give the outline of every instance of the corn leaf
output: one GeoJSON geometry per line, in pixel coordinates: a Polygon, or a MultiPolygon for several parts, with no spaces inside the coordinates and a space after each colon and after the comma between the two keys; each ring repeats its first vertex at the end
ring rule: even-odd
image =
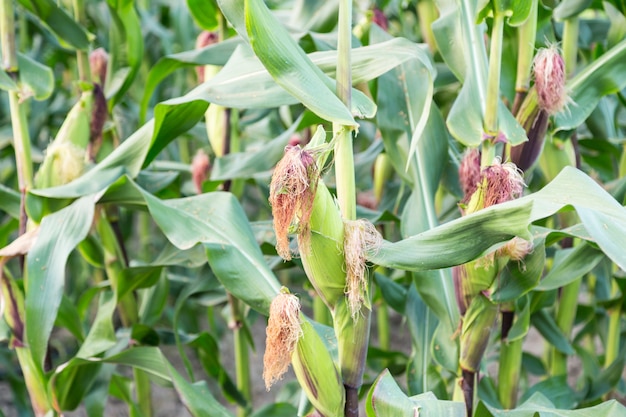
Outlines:
{"type": "Polygon", "coordinates": [[[276,19],[261,0],[245,0],[245,21],[250,43],[257,56],[278,84],[295,97],[307,107],[323,119],[347,126],[358,127],[350,112],[335,94],[335,90],[332,80],[322,73],[308,58],[304,52],[291,37],[285,28],[276,19]]]}
{"type": "Polygon", "coordinates": [[[556,130],[571,130],[583,124],[596,107],[603,96],[616,93],[626,87],[626,38],[616,45],[585,68],[567,83],[573,103],[569,105],[567,109],[556,115],[556,130]]]}
{"type": "Polygon", "coordinates": [[[460,417],[466,415],[464,404],[460,402],[444,401],[439,400],[430,392],[411,397],[406,396],[398,386],[387,369],[378,376],[367,395],[366,406],[366,415],[369,417],[384,417],[388,416],[401,417],[414,417],[418,416],[422,417],[439,416],[460,417]]]}
{"type": "Polygon", "coordinates": [[[555,256],[555,262],[553,266],[535,289],[538,291],[547,291],[559,288],[581,277],[591,271],[605,256],[602,252],[590,245],[583,242],[573,248],[567,249],[563,249],[560,257],[558,253],[555,256]]]}
{"type": "Polygon", "coordinates": [[[144,196],[148,208],[155,221],[171,242],[180,249],[188,249],[200,242],[204,245],[209,263],[214,273],[227,290],[253,308],[266,315],[269,313],[269,305],[280,289],[279,283],[265,261],[243,210],[234,196],[230,193],[216,192],[188,198],[167,200],[163,201],[138,188],[144,196]]]}
{"type": "Polygon", "coordinates": [[[219,10],[215,1],[193,0],[186,0],[187,5],[195,22],[196,22],[201,29],[209,31],[215,31],[218,27],[218,14],[219,10]]]}
{"type": "Polygon", "coordinates": [[[626,408],[614,400],[610,400],[601,404],[592,407],[575,410],[560,410],[555,408],[553,403],[545,396],[541,393],[537,392],[513,410],[499,410],[481,402],[476,410],[475,417],[579,417],[595,417],[622,416],[626,415],[626,408]]]}
{"type": "MultiPolygon", "coordinates": [[[[448,128],[453,137],[466,146],[478,146],[482,141],[484,131],[483,127],[484,107],[486,100],[487,72],[487,57],[484,42],[485,24],[474,24],[478,14],[479,0],[461,0],[459,1],[438,1],[440,12],[440,18],[433,23],[432,27],[438,47],[446,63],[463,86],[452,106],[447,121],[448,128]]],[[[521,143],[527,140],[525,132],[504,104],[500,100],[498,108],[498,128],[506,137],[509,142],[514,145],[521,143]]]]}
{"type": "Polygon", "coordinates": [[[43,368],[44,361],[50,336],[62,298],[65,284],[65,264],[70,253],[85,237],[90,229],[93,219],[95,200],[95,196],[85,196],[66,208],[44,218],[41,223],[38,237],[30,251],[27,258],[28,274],[25,309],[26,338],[35,364],[43,368]]]}
{"type": "Polygon", "coordinates": [[[192,384],[185,380],[167,360],[159,349],[154,347],[138,347],[125,350],[117,354],[102,358],[92,357],[88,359],[74,358],[59,368],[51,377],[51,384],[60,383],[67,377],[83,373],[76,368],[91,367],[95,364],[108,363],[127,366],[145,371],[160,380],[173,384],[183,403],[194,417],[231,417],[230,413],[215,399],[204,382],[192,384]]]}
{"type": "Polygon", "coordinates": [[[110,109],[121,100],[124,94],[132,85],[141,65],[144,48],[143,38],[140,19],[135,8],[135,2],[131,0],[107,0],[112,20],[111,34],[109,48],[109,60],[105,90],[105,94],[108,99],[108,104],[110,109]]]}
{"type": "Polygon", "coordinates": [[[18,3],[35,16],[40,24],[51,29],[60,39],[76,49],[85,50],[89,47],[89,38],[90,34],[81,26],[64,10],[53,0],[18,0],[18,3]]]}
{"type": "Polygon", "coordinates": [[[23,54],[18,54],[18,59],[20,83],[23,90],[21,93],[27,95],[31,93],[36,100],[45,100],[51,95],[54,90],[54,76],[51,68],[38,62],[23,54]]]}

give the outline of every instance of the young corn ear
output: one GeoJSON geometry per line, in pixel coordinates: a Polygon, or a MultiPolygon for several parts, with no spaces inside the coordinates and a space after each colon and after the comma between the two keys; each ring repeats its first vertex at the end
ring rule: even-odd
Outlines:
{"type": "Polygon", "coordinates": [[[345,400],[345,392],[342,380],[338,370],[334,362],[329,348],[309,321],[302,320],[302,337],[298,339],[297,347],[292,357],[292,365],[297,378],[309,401],[322,417],[329,417],[342,416],[344,412],[345,400]]]}
{"type": "Polygon", "coordinates": [[[460,343],[460,358],[459,363],[462,370],[475,373],[479,370],[480,364],[488,343],[491,330],[494,325],[498,310],[497,306],[488,299],[485,295],[481,293],[474,297],[471,302],[462,321],[462,325],[460,343]]]}
{"type": "Polygon", "coordinates": [[[273,223],[277,241],[276,249],[279,255],[286,260],[290,260],[292,255],[289,245],[288,235],[293,224],[298,235],[299,247],[305,252],[309,251],[310,220],[313,208],[319,174],[314,158],[308,151],[302,150],[299,146],[293,147],[287,146],[283,157],[278,163],[275,169],[271,180],[269,201],[272,207],[273,223]]]}
{"type": "Polygon", "coordinates": [[[344,240],[344,224],[335,201],[322,180],[319,180],[315,194],[309,220],[309,236],[302,238],[298,237],[298,243],[302,263],[307,276],[319,295],[332,312],[338,300],[344,297],[344,291],[346,287],[346,273],[343,250],[344,240]]]}
{"type": "Polygon", "coordinates": [[[266,330],[266,350],[264,356],[264,366],[263,377],[267,391],[273,384],[282,377],[287,370],[291,361],[291,356],[295,349],[299,338],[303,335],[300,319],[300,304],[298,298],[283,287],[281,291],[271,303],[267,329],[266,330]]]}
{"type": "Polygon", "coordinates": [[[344,221],[344,251],[346,270],[346,285],[345,292],[349,309],[353,320],[357,320],[361,314],[361,309],[364,304],[366,308],[371,309],[369,291],[368,279],[366,267],[366,255],[370,253],[374,253],[378,251],[382,243],[382,237],[373,224],[367,220],[363,219],[350,221],[348,220],[344,221]]]}
{"type": "Polygon", "coordinates": [[[48,146],[45,157],[35,178],[35,188],[45,188],[65,184],[70,182],[82,174],[85,166],[86,150],[90,140],[93,103],[94,99],[92,90],[82,92],[80,99],[73,107],[66,118],[53,142],[48,146]]]}

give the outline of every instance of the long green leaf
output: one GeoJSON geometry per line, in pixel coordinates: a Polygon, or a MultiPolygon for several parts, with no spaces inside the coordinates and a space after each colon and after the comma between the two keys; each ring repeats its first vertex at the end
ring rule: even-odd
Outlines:
{"type": "MultiPolygon", "coordinates": [[[[487,76],[487,56],[484,43],[485,24],[475,24],[479,9],[479,0],[446,1],[438,0],[440,12],[440,18],[433,23],[432,27],[438,47],[445,61],[456,77],[463,85],[451,109],[447,120],[447,124],[451,134],[460,142],[467,146],[477,146],[483,141],[483,119],[486,100],[487,76]]],[[[512,145],[521,143],[527,140],[525,132],[504,104],[500,100],[498,108],[498,128],[512,145]]]]}
{"type": "Polygon", "coordinates": [[[527,202],[512,207],[500,207],[494,206],[437,227],[395,243],[385,242],[378,252],[367,257],[371,262],[382,266],[414,271],[421,271],[431,269],[444,268],[465,263],[480,256],[491,246],[516,236],[528,236],[528,225],[530,221],[531,203],[527,202]]]}
{"type": "Polygon", "coordinates": [[[379,375],[368,393],[366,404],[366,413],[368,417],[385,417],[389,416],[400,417],[433,417],[438,416],[461,417],[466,415],[464,404],[460,402],[440,401],[431,392],[411,397],[407,397],[398,386],[387,369],[379,375]]]}
{"type": "Polygon", "coordinates": [[[89,35],[65,10],[61,9],[55,1],[51,0],[18,0],[18,3],[38,18],[40,24],[51,28],[57,36],[75,49],[86,50],[89,46],[89,35]]]}
{"type": "Polygon", "coordinates": [[[500,410],[492,407],[484,403],[480,403],[476,411],[475,417],[579,417],[597,417],[622,416],[626,415],[626,408],[614,400],[610,400],[598,405],[592,407],[575,410],[562,410],[556,409],[550,400],[540,393],[535,393],[526,401],[513,410],[500,410]]]}
{"type": "Polygon", "coordinates": [[[569,105],[568,109],[556,115],[556,130],[573,130],[583,123],[596,107],[603,96],[615,93],[626,87],[626,39],[616,45],[585,68],[567,83],[573,103],[569,105]]]}
{"type": "Polygon", "coordinates": [[[555,256],[555,263],[551,270],[546,275],[535,289],[538,291],[547,291],[559,288],[568,284],[581,277],[592,270],[605,256],[602,252],[588,244],[582,243],[571,249],[565,249],[566,253],[560,257],[555,256]]]}
{"type": "Polygon", "coordinates": [[[180,249],[188,249],[200,242],[205,246],[208,260],[212,270],[228,291],[252,307],[265,315],[269,314],[269,305],[280,290],[280,286],[276,278],[268,266],[255,239],[244,212],[235,197],[229,193],[216,192],[188,198],[162,201],[141,189],[149,209],[154,220],[172,243],[180,249]]]}
{"type": "Polygon", "coordinates": [[[294,96],[307,107],[323,119],[347,126],[358,127],[350,112],[335,94],[335,87],[330,78],[321,72],[308,58],[282,25],[271,13],[261,0],[245,0],[245,21],[250,43],[257,56],[278,84],[294,96]]]}
{"type": "Polygon", "coordinates": [[[27,258],[28,276],[26,295],[25,311],[26,339],[35,363],[43,367],[45,357],[50,336],[62,298],[65,282],[65,266],[67,258],[72,250],[83,240],[89,231],[93,220],[95,201],[95,196],[85,196],[64,209],[45,217],[41,223],[37,240],[31,249],[27,258]]]}

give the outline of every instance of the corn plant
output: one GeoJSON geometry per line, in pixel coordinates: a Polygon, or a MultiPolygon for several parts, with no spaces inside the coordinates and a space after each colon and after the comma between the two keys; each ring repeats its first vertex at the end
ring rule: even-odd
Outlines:
{"type": "Polygon", "coordinates": [[[110,415],[113,398],[122,404],[126,415],[148,417],[182,412],[164,410],[164,391],[195,416],[568,416],[626,416],[623,372],[626,359],[623,330],[626,212],[624,208],[626,48],[626,7],[621,1],[457,0],[382,1],[316,0],[99,1],[5,0],[0,7],[1,87],[9,98],[0,104],[3,123],[0,147],[0,268],[1,310],[0,383],[11,391],[12,400],[0,403],[0,415],[53,416],[80,410],[90,416],[110,415]],[[253,340],[264,329],[262,347],[253,340]]]}

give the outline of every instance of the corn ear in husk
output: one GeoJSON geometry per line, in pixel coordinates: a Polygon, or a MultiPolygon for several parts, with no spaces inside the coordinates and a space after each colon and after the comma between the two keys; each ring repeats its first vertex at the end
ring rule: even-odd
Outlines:
{"type": "Polygon", "coordinates": [[[345,403],[345,393],[342,380],[328,348],[310,322],[303,318],[302,323],[302,335],[298,341],[296,349],[292,356],[292,365],[297,378],[308,399],[316,410],[324,417],[333,417],[343,415],[345,403]]]}
{"type": "Polygon", "coordinates": [[[80,176],[84,172],[86,150],[90,140],[92,111],[94,98],[92,90],[82,92],[80,99],[71,109],[52,143],[47,148],[45,157],[35,178],[35,188],[44,188],[66,184],[80,176]]]}
{"type": "Polygon", "coordinates": [[[475,373],[479,370],[480,364],[488,343],[490,334],[495,322],[498,310],[497,305],[493,304],[484,294],[480,294],[473,298],[463,319],[461,334],[460,345],[461,350],[459,363],[462,370],[475,373]]]}
{"type": "Polygon", "coordinates": [[[305,239],[298,237],[299,250],[303,266],[308,277],[314,287],[329,309],[334,310],[335,306],[340,299],[344,298],[344,291],[346,283],[346,276],[343,253],[344,225],[337,207],[332,196],[321,179],[319,180],[309,223],[310,235],[305,239]]]}

